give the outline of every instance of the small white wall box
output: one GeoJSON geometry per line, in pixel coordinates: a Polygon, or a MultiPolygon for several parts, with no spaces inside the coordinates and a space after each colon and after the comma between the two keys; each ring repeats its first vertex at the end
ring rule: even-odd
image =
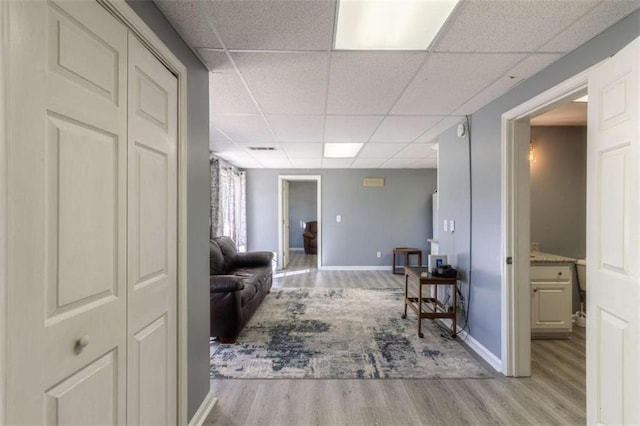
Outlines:
{"type": "Polygon", "coordinates": [[[429,255],[428,258],[428,268],[430,272],[433,268],[436,268],[441,265],[447,264],[448,263],[448,259],[447,255],[441,255],[437,254],[439,255],[429,255]]]}
{"type": "Polygon", "coordinates": [[[366,187],[384,187],[385,185],[385,179],[381,177],[367,177],[363,178],[363,186],[366,187]]]}

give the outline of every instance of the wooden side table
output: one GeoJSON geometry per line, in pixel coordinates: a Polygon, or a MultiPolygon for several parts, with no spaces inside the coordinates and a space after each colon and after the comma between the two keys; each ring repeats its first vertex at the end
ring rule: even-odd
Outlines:
{"type": "Polygon", "coordinates": [[[410,256],[414,255],[418,256],[418,261],[416,266],[422,266],[422,251],[417,248],[413,248],[402,247],[398,248],[393,248],[393,259],[392,270],[394,274],[404,274],[405,268],[409,266],[410,256]],[[396,260],[398,255],[404,256],[404,267],[396,265],[396,260]]]}
{"type": "Polygon", "coordinates": [[[457,278],[434,277],[430,274],[427,267],[405,267],[405,274],[404,307],[403,319],[407,317],[407,309],[408,305],[417,314],[418,320],[418,337],[423,338],[421,323],[421,318],[427,318],[431,319],[440,318],[450,318],[452,321],[452,337],[455,338],[457,334],[456,310],[457,300],[457,278]],[[453,310],[449,313],[438,299],[437,292],[439,285],[448,285],[452,287],[453,299],[453,310]],[[417,281],[418,285],[418,297],[409,297],[408,288],[409,278],[417,281]],[[431,285],[435,286],[434,297],[423,296],[423,285],[431,285]]]}

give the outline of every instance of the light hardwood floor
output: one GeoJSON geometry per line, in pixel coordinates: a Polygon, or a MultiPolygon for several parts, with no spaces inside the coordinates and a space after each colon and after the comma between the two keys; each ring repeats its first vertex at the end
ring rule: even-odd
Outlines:
{"type": "MultiPolygon", "coordinates": [[[[211,425],[413,425],[447,424],[456,425],[585,424],[585,330],[575,326],[570,340],[532,340],[532,376],[528,378],[508,378],[496,373],[495,378],[483,379],[395,380],[212,380],[211,385],[218,400],[206,424],[211,425]]],[[[302,265],[308,272],[274,278],[274,287],[318,286],[344,288],[348,287],[377,288],[402,286],[402,277],[387,272],[339,271],[318,271],[308,265],[302,265]]],[[[299,262],[316,261],[309,259],[295,259],[299,262]]]]}

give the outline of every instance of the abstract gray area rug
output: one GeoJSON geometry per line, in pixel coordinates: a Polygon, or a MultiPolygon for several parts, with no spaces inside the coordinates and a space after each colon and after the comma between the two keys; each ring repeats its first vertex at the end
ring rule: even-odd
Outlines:
{"type": "Polygon", "coordinates": [[[343,379],[370,378],[406,379],[423,378],[482,378],[493,376],[456,341],[443,332],[430,320],[423,320],[424,339],[417,336],[417,317],[409,310],[407,319],[402,319],[403,293],[397,289],[378,290],[356,289],[283,288],[272,290],[240,335],[235,344],[222,344],[216,341],[211,341],[211,378],[320,378],[343,379]]]}

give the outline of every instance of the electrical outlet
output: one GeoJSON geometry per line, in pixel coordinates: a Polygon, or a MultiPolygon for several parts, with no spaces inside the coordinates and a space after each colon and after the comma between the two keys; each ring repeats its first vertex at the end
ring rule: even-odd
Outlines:
{"type": "Polygon", "coordinates": [[[381,258],[381,253],[379,250],[376,254],[377,258],[381,258]]]}

